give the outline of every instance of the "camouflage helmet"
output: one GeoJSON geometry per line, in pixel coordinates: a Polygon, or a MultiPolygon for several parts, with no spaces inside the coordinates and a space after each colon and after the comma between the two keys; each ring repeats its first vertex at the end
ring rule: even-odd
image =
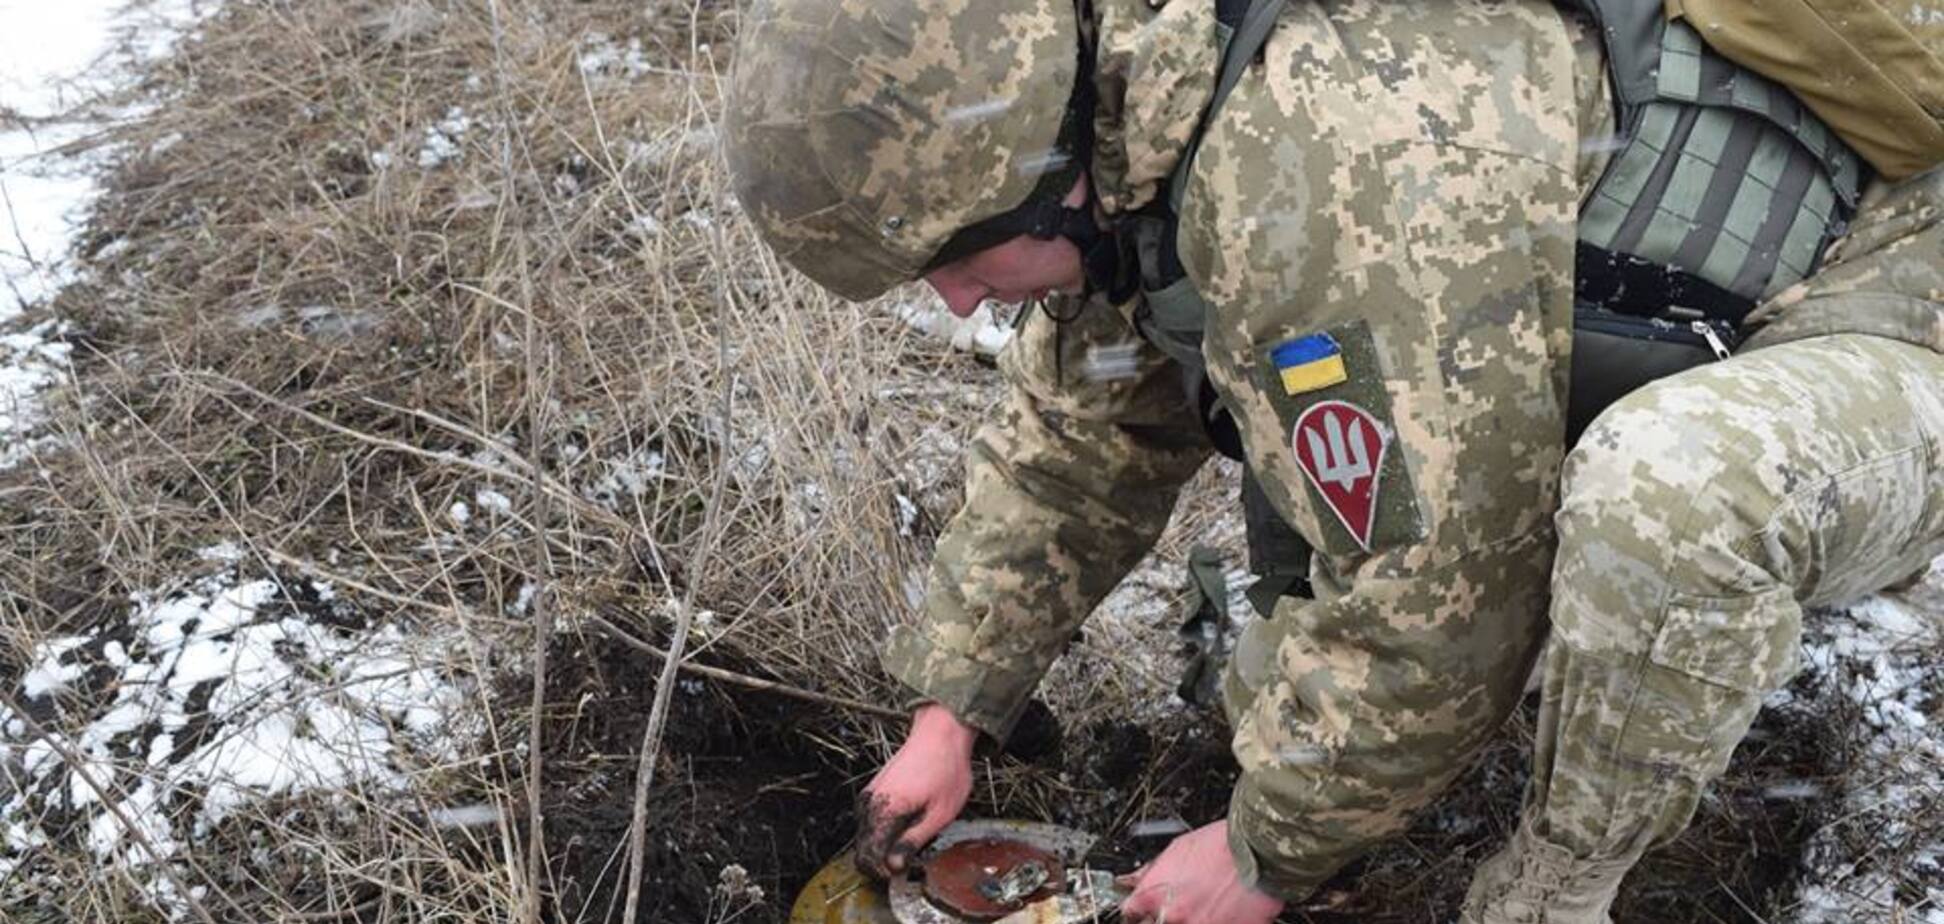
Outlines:
{"type": "Polygon", "coordinates": [[[764,239],[782,259],[841,297],[862,301],[919,276],[948,256],[992,244],[1021,231],[996,232],[996,220],[1070,189],[1080,167],[1068,151],[1084,151],[1089,111],[1070,117],[1079,88],[1080,41],[1073,0],[755,0],[742,27],[727,101],[725,145],[737,197],[764,239]]]}

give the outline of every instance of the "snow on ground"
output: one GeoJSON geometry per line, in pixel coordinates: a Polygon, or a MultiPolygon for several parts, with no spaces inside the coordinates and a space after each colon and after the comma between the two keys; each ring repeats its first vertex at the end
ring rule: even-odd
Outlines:
{"type": "Polygon", "coordinates": [[[577,57],[577,66],[581,74],[588,79],[607,79],[630,80],[638,78],[655,70],[640,39],[633,38],[624,46],[605,33],[591,32],[581,37],[581,50],[577,57]]]}
{"type": "MultiPolygon", "coordinates": [[[[126,7],[126,0],[0,0],[0,109],[0,325],[5,325],[25,309],[49,299],[71,277],[70,244],[97,192],[103,154],[89,140],[125,114],[79,110],[97,94],[128,78],[130,64],[162,56],[196,19],[202,6],[195,0],[163,0],[126,7]]],[[[53,342],[63,332],[59,323],[42,323],[25,330],[8,330],[0,340],[0,467],[11,467],[33,451],[27,436],[42,421],[35,396],[66,373],[67,345],[53,342]]]]}
{"type": "Polygon", "coordinates": [[[35,397],[63,377],[68,367],[70,345],[56,340],[62,326],[58,321],[44,321],[22,330],[0,333],[0,468],[11,468],[32,454],[38,443],[31,436],[44,421],[43,410],[35,397]]]}
{"type": "Polygon", "coordinates": [[[1938,560],[1927,583],[1908,595],[1872,597],[1845,609],[1809,618],[1803,668],[1814,679],[1814,702],[1800,703],[1785,691],[1770,702],[1770,708],[1853,709],[1862,719],[1855,731],[1856,761],[1841,780],[1835,818],[1812,838],[1805,855],[1795,924],[1847,924],[1851,922],[1900,920],[1918,924],[1944,924],[1944,772],[1944,684],[1938,680],[1936,657],[1944,640],[1938,604],[1944,602],[1944,559],[1938,560]],[[1859,854],[1853,841],[1858,832],[1866,833],[1873,849],[1859,854]]]}
{"type": "Polygon", "coordinates": [[[970,316],[962,319],[952,315],[941,300],[928,289],[913,288],[905,293],[911,297],[892,305],[896,315],[909,326],[927,335],[950,344],[953,348],[996,357],[1012,337],[1012,326],[999,320],[990,303],[981,303],[970,316]]]}
{"type": "Polygon", "coordinates": [[[178,34],[197,19],[200,6],[193,0],[163,0],[126,9],[124,0],[0,0],[0,73],[0,185],[7,222],[0,235],[0,278],[7,284],[0,309],[9,315],[54,293],[67,277],[67,246],[86,207],[98,191],[99,156],[64,152],[128,114],[75,111],[94,95],[127,78],[127,65],[166,54],[178,34]]]}
{"type": "MultiPolygon", "coordinates": [[[[200,559],[223,572],[175,592],[137,595],[122,616],[88,634],[43,640],[27,656],[27,671],[4,690],[25,715],[0,704],[0,880],[13,875],[53,841],[81,846],[101,860],[152,869],[257,799],[319,790],[398,792],[420,761],[454,758],[453,745],[470,737],[466,691],[439,666],[454,648],[450,640],[407,636],[395,625],[373,626],[319,582],[286,583],[243,574],[241,549],[226,543],[203,550],[200,559]]],[[[94,198],[108,153],[92,143],[95,135],[140,112],[105,112],[85,107],[101,93],[130,78],[132,66],[164,54],[211,4],[197,0],[0,1],[0,197],[0,466],[12,466],[32,453],[41,416],[35,396],[66,374],[68,349],[59,319],[20,326],[19,314],[48,300],[73,278],[70,246],[94,198]]],[[[457,111],[427,133],[426,146],[438,158],[456,147],[468,125],[457,111]]],[[[159,876],[150,885],[157,904],[173,908],[172,887],[159,876]]],[[[498,498],[481,494],[480,504],[493,510],[498,498]]]]}
{"type": "Polygon", "coordinates": [[[408,637],[395,625],[373,627],[326,584],[236,577],[241,556],[233,546],[205,549],[204,560],[227,564],[222,572],[175,593],[135,596],[124,617],[90,634],[49,639],[38,645],[11,699],[28,711],[25,716],[0,708],[0,875],[7,875],[52,840],[81,844],[99,859],[143,869],[168,859],[257,798],[318,790],[359,791],[367,796],[403,790],[413,766],[456,758],[455,744],[467,738],[468,692],[441,668],[452,640],[408,637]]]}

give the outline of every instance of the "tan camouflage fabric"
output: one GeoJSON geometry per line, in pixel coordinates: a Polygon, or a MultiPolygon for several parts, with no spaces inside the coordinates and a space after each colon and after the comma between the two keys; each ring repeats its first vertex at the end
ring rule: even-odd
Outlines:
{"type": "Polygon", "coordinates": [[[1804,607],[1849,601],[1918,571],[1944,552],[1944,359],[1935,336],[1944,322],[1944,227],[1934,220],[1944,201],[1944,173],[1935,171],[1879,196],[1838,250],[1839,263],[1764,309],[1802,334],[1644,387],[1607,409],[1567,459],[1553,592],[1554,643],[1548,653],[1534,768],[1521,830],[1511,845],[1480,868],[1462,919],[1470,924],[1604,924],[1621,877],[1645,850],[1671,839],[1686,826],[1706,785],[1722,773],[1766,694],[1784,685],[1796,670],[1804,607]],[[1878,328],[1864,333],[1812,333],[1805,329],[1849,315],[1878,328]],[[1896,316],[1919,322],[1896,332],[1878,326],[1896,316]]]}
{"type": "MultiPolygon", "coordinates": [[[[1318,548],[1315,602],[1287,601],[1243,637],[1224,687],[1244,774],[1231,806],[1232,847],[1245,879],[1274,894],[1301,897],[1444,787],[1508,712],[1541,645],[1549,593],[1599,567],[1607,524],[1688,513],[1692,497],[1647,489],[1630,496],[1650,508],[1577,526],[1571,541],[1556,545],[1576,207],[1611,127],[1605,80],[1583,32],[1546,2],[1332,2],[1291,4],[1263,53],[1209,130],[1188,193],[1180,251],[1199,288],[1216,306],[1206,351],[1212,377],[1238,414],[1251,462],[1276,508],[1318,548]],[[1352,401],[1383,422],[1388,448],[1369,551],[1329,513],[1293,455],[1292,421],[1324,400],[1352,401]],[[1267,353],[1288,339],[1315,333],[1334,335],[1349,365],[1347,382],[1294,396],[1278,386],[1267,353]]],[[[1126,312],[1093,303],[1061,331],[1036,314],[1001,361],[1011,396],[968,453],[966,505],[940,540],[922,619],[893,631],[883,661],[892,677],[999,737],[1087,614],[1154,542],[1182,485],[1210,453],[1181,401],[1177,368],[1138,338],[1126,312]],[[1130,377],[1089,376],[1089,362],[1104,351],[1136,357],[1130,377]]],[[[1754,364],[1768,349],[1705,370],[1702,392],[1672,391],[1648,447],[1734,452],[1724,434],[1770,426],[1760,412],[1789,374],[1800,392],[1846,383],[1872,362],[1903,376],[1936,359],[1937,313],[1935,195],[1887,190],[1850,239],[1878,241],[1763,309],[1775,365],[1754,364]]],[[[1179,156],[1204,93],[1207,55],[1195,0],[1099,2],[1102,194],[1123,209],[1147,200],[1179,156]]],[[[1835,442],[1882,446],[1908,435],[1929,410],[1839,420],[1849,396],[1802,407],[1814,424],[1775,423],[1757,469],[1718,483],[1771,487],[1778,472],[1811,472],[1835,442]]],[[[1617,881],[1632,855],[1607,856],[1597,837],[1553,844],[1542,826],[1513,862],[1535,881],[1617,881]]],[[[1700,630],[1752,610],[1764,619],[1782,604],[1716,611],[1703,586],[1686,605],[1694,632],[1670,634],[1665,658],[1693,670],[1733,660],[1700,630]]],[[[1557,746],[1542,759],[1575,772],[1554,812],[1569,820],[1602,810],[1574,808],[1583,792],[1625,791],[1634,779],[1611,763],[1557,763],[1557,746]]],[[[1940,491],[1881,483],[1866,518],[1940,491]]],[[[1698,782],[1719,755],[1679,756],[1654,751],[1698,782]]],[[[1654,831],[1681,812],[1637,794],[1621,807],[1654,815],[1654,831]]],[[[1630,478],[1602,469],[1574,482],[1626,493],[1630,478]]],[[[1811,518],[1804,542],[1834,541],[1848,526],[1811,518]]],[[[1603,884],[1588,898],[1554,888],[1551,907],[1600,906],[1603,884]]],[[[1548,689],[1554,714],[1584,695],[1586,689],[1548,689]]],[[[1686,574],[1661,561],[1661,572],[1612,576],[1680,582],[1686,574]]],[[[1746,673],[1770,666],[1766,649],[1742,653],[1746,673]]],[[[1876,575],[1816,578],[1861,587],[1876,575]]],[[[1586,448],[1573,470],[1595,472],[1586,448]]],[[[1732,723],[1714,745],[1733,747],[1732,723]]]]}
{"type": "MultiPolygon", "coordinates": [[[[1228,689],[1244,776],[1230,812],[1237,856],[1250,880],[1281,895],[1302,895],[1442,788],[1503,718],[1540,646],[1560,456],[1579,152],[1573,45],[1560,15],[1547,3],[1360,4],[1294,5],[1205,138],[1184,218],[1181,254],[1220,311],[1209,328],[1211,375],[1239,413],[1250,455],[1275,506],[1325,553],[1317,580],[1325,600],[1286,608],[1245,638],[1228,689]],[[1308,403],[1354,399],[1393,427],[1373,554],[1365,552],[1322,510],[1291,455],[1291,421],[1308,403]],[[1284,339],[1333,331],[1355,362],[1345,385],[1291,398],[1272,386],[1266,352],[1284,339]]],[[[1016,397],[971,452],[967,505],[940,543],[924,621],[894,634],[884,660],[890,673],[989,731],[1001,734],[1079,620],[1150,546],[1180,485],[1208,452],[1181,410],[1177,370],[1142,346],[1142,377],[1119,384],[1050,380],[1051,324],[1035,318],[1007,363],[1016,397]]],[[[1102,152],[1103,161],[1151,164],[1122,187],[1134,202],[1172,167],[1167,154],[1187,130],[1144,118],[1192,119],[1199,108],[1134,99],[1115,110],[1123,128],[1102,138],[1165,139],[1135,155],[1102,152]]],[[[1066,371],[1083,368],[1085,344],[1137,340],[1120,313],[1090,310],[1064,333],[1066,371]]],[[[1162,86],[1176,86],[1151,59],[1125,66],[1162,86]]],[[[1161,20],[1137,0],[1101,14],[1161,20]]]]}
{"type": "MultiPolygon", "coordinates": [[[[1034,311],[999,360],[1011,391],[997,418],[979,430],[967,454],[966,503],[944,532],[934,555],[921,622],[893,629],[882,656],[886,670],[917,693],[998,739],[1006,737],[1044,673],[1095,606],[1148,551],[1166,524],[1181,486],[1213,451],[1182,400],[1179,369],[1137,335],[1120,314],[1096,302],[1057,332],[1044,312],[1034,311]],[[1101,356],[1133,356],[1132,373],[1119,378],[1088,375],[1101,356]]],[[[1062,298],[1048,308],[1065,318],[1075,309],[1062,298]]]]}
{"type": "Polygon", "coordinates": [[[785,0],[751,4],[741,35],[725,108],[724,145],[740,206],[778,256],[825,287],[851,300],[871,298],[917,275],[955,231],[1023,204],[1044,174],[1066,165],[1055,144],[1079,63],[1075,16],[1071,0],[900,0],[785,0]]]}
{"type": "Polygon", "coordinates": [[[1316,602],[1289,600],[1241,637],[1228,681],[1228,704],[1243,776],[1230,803],[1231,845],[1245,879],[1280,896],[1301,897],[1444,788],[1509,712],[1544,635],[1545,582],[1551,565],[1571,321],[1579,140],[1572,47],[1565,25],[1550,4],[1331,3],[1294,5],[1269,40],[1261,80],[1240,85],[1205,138],[1186,197],[1182,259],[1215,309],[1204,348],[1211,375],[1241,419],[1250,461],[1273,505],[1319,549],[1316,602]],[[1347,400],[1387,421],[1396,439],[1382,475],[1373,553],[1365,553],[1319,500],[1296,462],[1291,430],[1305,409],[1322,400],[1347,400]],[[1290,397],[1276,386],[1267,351],[1287,339],[1321,330],[1332,334],[1356,360],[1344,385],[1290,397]]]}
{"type": "Polygon", "coordinates": [[[1177,0],[1156,10],[1148,3],[1109,2],[1098,5],[1095,84],[1099,92],[1095,119],[1096,153],[1091,166],[1094,191],[1104,209],[1114,213],[1136,210],[1152,201],[1183,155],[1214,88],[1222,51],[1214,3],[1177,0]]]}

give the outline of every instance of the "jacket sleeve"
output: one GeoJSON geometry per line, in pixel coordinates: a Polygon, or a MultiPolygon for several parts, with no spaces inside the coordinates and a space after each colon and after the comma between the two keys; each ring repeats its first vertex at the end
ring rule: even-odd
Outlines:
{"type": "Polygon", "coordinates": [[[1180,246],[1184,266],[1213,306],[1202,347],[1210,375],[1238,420],[1250,467],[1273,507],[1318,550],[1311,574],[1316,600],[1281,599],[1271,619],[1250,622],[1237,642],[1223,686],[1240,776],[1229,806],[1230,849],[1242,880],[1287,899],[1304,897],[1345,863],[1392,834],[1464,769],[1514,705],[1544,636],[1571,331],[1578,151],[1573,49],[1559,14],[1546,4],[1290,5],[1270,38],[1261,68],[1237,86],[1205,136],[1185,195],[1180,246]]]}
{"type": "MultiPolygon", "coordinates": [[[[1094,607],[1149,550],[1169,518],[1181,486],[1205,460],[1210,450],[1183,397],[1180,368],[1141,339],[1118,311],[1092,301],[1072,321],[1054,322],[1047,312],[1034,310],[1000,360],[1010,389],[995,419],[981,428],[968,449],[966,500],[939,540],[920,619],[893,630],[883,653],[883,667],[924,701],[941,703],[963,720],[998,739],[1007,735],[1041,677],[1094,607]]],[[[1069,301],[1048,307],[1063,316],[1077,307],[1069,301]]]]}

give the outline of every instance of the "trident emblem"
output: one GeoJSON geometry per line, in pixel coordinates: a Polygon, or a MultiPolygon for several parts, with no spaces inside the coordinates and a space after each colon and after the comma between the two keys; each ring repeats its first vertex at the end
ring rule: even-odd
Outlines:
{"type": "Polygon", "coordinates": [[[1300,467],[1315,488],[1319,499],[1338,519],[1358,545],[1368,551],[1377,511],[1378,483],[1390,437],[1378,418],[1362,407],[1345,401],[1331,400],[1314,404],[1299,416],[1292,433],[1291,446],[1300,467]]]}
{"type": "Polygon", "coordinates": [[[1310,457],[1316,461],[1316,476],[1319,481],[1330,483],[1348,491],[1360,480],[1371,476],[1373,472],[1366,449],[1363,419],[1354,419],[1351,423],[1347,441],[1341,418],[1337,415],[1325,413],[1323,417],[1324,432],[1320,434],[1314,429],[1303,432],[1307,439],[1310,457]]]}

